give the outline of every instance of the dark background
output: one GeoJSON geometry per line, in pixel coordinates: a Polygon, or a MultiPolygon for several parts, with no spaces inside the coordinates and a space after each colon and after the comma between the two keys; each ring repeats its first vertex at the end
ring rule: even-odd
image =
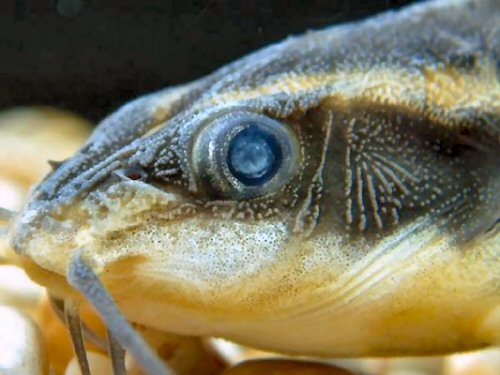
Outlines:
{"type": "Polygon", "coordinates": [[[279,40],[288,35],[360,18],[391,8],[395,9],[411,1],[405,0],[333,0],[327,1],[243,0],[125,0],[115,1],[93,0],[0,0],[0,109],[23,105],[52,105],[72,110],[92,120],[96,121],[125,101],[147,92],[171,85],[186,82],[207,74],[222,65],[258,48],[279,40]]]}

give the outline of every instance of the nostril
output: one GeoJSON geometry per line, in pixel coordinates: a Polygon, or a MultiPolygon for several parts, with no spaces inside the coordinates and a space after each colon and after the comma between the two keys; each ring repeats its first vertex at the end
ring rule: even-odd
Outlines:
{"type": "Polygon", "coordinates": [[[52,170],[52,171],[56,171],[65,161],[66,160],[59,161],[49,160],[47,161],[52,170]]]}
{"type": "Polygon", "coordinates": [[[139,167],[126,167],[117,170],[113,172],[113,173],[121,179],[124,180],[145,181],[147,179],[148,175],[147,173],[143,168],[139,167]]]}

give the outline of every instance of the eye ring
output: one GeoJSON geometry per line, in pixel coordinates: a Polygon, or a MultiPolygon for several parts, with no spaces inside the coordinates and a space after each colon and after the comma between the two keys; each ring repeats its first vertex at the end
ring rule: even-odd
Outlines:
{"type": "Polygon", "coordinates": [[[230,198],[249,198],[266,194],[278,189],[288,182],[295,173],[299,164],[299,142],[295,133],[288,125],[263,115],[244,111],[224,114],[201,126],[195,137],[191,151],[193,170],[198,178],[218,195],[230,198]]]}

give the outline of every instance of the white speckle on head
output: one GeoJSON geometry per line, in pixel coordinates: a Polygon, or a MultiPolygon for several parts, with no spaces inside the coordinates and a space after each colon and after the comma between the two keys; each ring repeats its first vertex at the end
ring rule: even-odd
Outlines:
{"type": "Polygon", "coordinates": [[[193,287],[201,291],[211,292],[232,286],[239,287],[248,283],[242,282],[243,278],[260,277],[264,274],[271,277],[273,268],[280,260],[287,248],[285,244],[288,237],[288,229],[284,223],[279,221],[263,221],[256,224],[214,219],[189,218],[163,225],[147,224],[136,229],[130,229],[125,236],[111,244],[99,244],[103,251],[98,262],[104,264],[117,259],[137,255],[148,258],[146,267],[149,274],[156,274],[158,280],[169,281],[173,285],[193,287]]]}
{"type": "Polygon", "coordinates": [[[189,220],[175,226],[175,234],[168,229],[162,229],[161,237],[165,242],[165,267],[174,267],[180,272],[184,264],[190,278],[195,277],[201,282],[233,283],[242,277],[254,274],[264,267],[268,267],[279,258],[279,253],[283,250],[283,243],[288,231],[283,223],[269,222],[256,225],[214,220],[195,226],[189,220]],[[171,252],[168,248],[167,242],[170,242],[171,252]],[[193,270],[200,271],[193,274],[193,270]],[[181,265],[177,269],[176,265],[181,265]]]}

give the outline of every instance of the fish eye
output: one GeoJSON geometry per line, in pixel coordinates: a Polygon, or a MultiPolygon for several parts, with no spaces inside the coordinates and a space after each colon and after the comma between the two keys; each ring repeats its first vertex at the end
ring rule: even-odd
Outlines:
{"type": "Polygon", "coordinates": [[[273,177],[279,168],[282,161],[282,152],[280,144],[275,135],[271,133],[257,123],[252,123],[233,137],[229,144],[227,156],[227,160],[228,168],[235,177],[244,184],[250,186],[257,186],[263,184],[273,177]]]}
{"type": "Polygon", "coordinates": [[[286,124],[263,115],[252,113],[241,112],[222,115],[205,125],[195,137],[192,150],[193,158],[193,168],[197,176],[209,184],[212,189],[218,194],[229,198],[247,198],[267,194],[280,188],[292,178],[297,169],[299,161],[299,149],[297,137],[293,130],[286,124]]]}

